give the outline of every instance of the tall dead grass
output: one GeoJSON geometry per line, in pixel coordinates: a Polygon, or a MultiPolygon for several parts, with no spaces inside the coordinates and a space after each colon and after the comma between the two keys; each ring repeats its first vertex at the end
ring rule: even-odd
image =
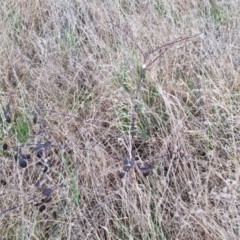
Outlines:
{"type": "Polygon", "coordinates": [[[32,157],[26,169],[20,169],[13,159],[13,152],[0,153],[1,184],[0,189],[0,211],[24,203],[33,196],[39,196],[35,201],[41,201],[41,195],[34,185],[38,179],[42,185],[54,188],[52,199],[45,211],[39,212],[33,201],[7,213],[0,216],[1,239],[191,239],[240,239],[239,199],[240,116],[239,45],[239,1],[169,1],[165,0],[147,1],[63,1],[19,1],[11,0],[1,3],[0,26],[0,59],[1,141],[13,145],[20,144],[16,134],[19,128],[16,121],[8,125],[3,117],[3,109],[10,102],[13,116],[23,115],[29,130],[29,142],[48,139],[56,146],[46,158],[52,166],[45,175],[36,165],[36,157],[32,157]],[[136,45],[123,31],[114,27],[111,23],[117,24],[132,37],[145,52],[184,36],[189,36],[202,32],[201,36],[174,46],[147,70],[145,81],[142,85],[138,103],[135,146],[136,162],[147,161],[152,164],[152,173],[145,178],[137,168],[131,169],[125,177],[120,180],[118,173],[122,166],[121,159],[127,154],[129,143],[128,139],[132,110],[132,103],[142,59],[136,45]],[[31,112],[36,106],[48,110],[40,114],[38,124],[33,127],[31,112]],[[40,128],[43,132],[36,136],[40,128]]]}

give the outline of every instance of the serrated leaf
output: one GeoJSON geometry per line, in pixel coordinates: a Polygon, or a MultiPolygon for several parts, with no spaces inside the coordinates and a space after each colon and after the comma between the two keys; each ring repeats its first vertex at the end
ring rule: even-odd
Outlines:
{"type": "Polygon", "coordinates": [[[45,165],[43,169],[43,173],[46,173],[48,169],[48,166],[45,165]]]}
{"type": "Polygon", "coordinates": [[[18,162],[20,166],[20,167],[24,168],[27,167],[27,163],[20,155],[18,158],[18,162]]]}
{"type": "Polygon", "coordinates": [[[1,181],[0,181],[2,185],[5,185],[3,186],[7,185],[7,182],[5,180],[1,179],[1,181]]]}
{"type": "Polygon", "coordinates": [[[125,172],[121,171],[118,173],[118,175],[121,179],[125,176],[125,172]]]}
{"type": "Polygon", "coordinates": [[[10,105],[9,103],[6,107],[6,110],[4,111],[4,115],[7,122],[10,123],[11,122],[10,109],[10,105]]]}
{"type": "Polygon", "coordinates": [[[36,154],[38,158],[42,158],[43,154],[43,153],[42,149],[39,149],[36,153],[36,154]]]}
{"type": "Polygon", "coordinates": [[[144,166],[143,167],[139,167],[139,168],[143,175],[144,176],[146,177],[147,176],[151,173],[151,167],[149,163],[145,162],[144,161],[144,166]]]}
{"type": "Polygon", "coordinates": [[[45,148],[45,150],[51,146],[51,141],[47,141],[43,144],[43,148],[45,148]]]}
{"type": "Polygon", "coordinates": [[[34,117],[33,118],[33,123],[36,124],[38,120],[38,116],[36,112],[34,110],[32,113],[34,117]]]}
{"type": "Polygon", "coordinates": [[[41,187],[40,186],[40,181],[39,180],[33,185],[37,188],[41,187]]]}
{"type": "Polygon", "coordinates": [[[33,148],[34,153],[36,154],[38,158],[42,158],[43,154],[43,150],[45,150],[51,146],[51,141],[46,141],[46,142],[42,144],[41,142],[38,142],[36,147],[33,148]]]}
{"type": "Polygon", "coordinates": [[[31,112],[33,115],[33,123],[36,124],[38,120],[38,115],[42,114],[41,113],[41,109],[38,107],[34,108],[35,109],[31,112]]]}
{"type": "Polygon", "coordinates": [[[123,169],[126,173],[127,172],[133,167],[135,163],[134,158],[130,158],[129,156],[124,156],[123,161],[123,169]]]}
{"type": "Polygon", "coordinates": [[[46,206],[45,205],[41,205],[39,208],[39,211],[42,212],[46,209],[46,206]]]}
{"type": "Polygon", "coordinates": [[[30,155],[29,154],[25,154],[19,153],[19,151],[21,151],[20,149],[17,154],[14,155],[14,158],[17,163],[18,161],[19,166],[23,168],[27,167],[27,162],[24,160],[29,159],[30,159],[30,155]]]}
{"type": "Polygon", "coordinates": [[[8,144],[4,143],[3,146],[3,150],[7,150],[8,148],[8,144]]]}
{"type": "Polygon", "coordinates": [[[45,188],[44,190],[43,188],[42,194],[47,197],[49,197],[51,195],[52,191],[52,189],[50,188],[45,188]]]}

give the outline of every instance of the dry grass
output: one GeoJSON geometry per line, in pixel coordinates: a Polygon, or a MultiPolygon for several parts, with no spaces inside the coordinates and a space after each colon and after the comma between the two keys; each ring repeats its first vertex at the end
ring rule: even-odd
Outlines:
{"type": "Polygon", "coordinates": [[[1,143],[6,142],[10,145],[49,140],[54,145],[45,157],[52,166],[45,174],[35,163],[39,160],[32,154],[27,168],[21,168],[14,162],[14,150],[0,151],[0,211],[24,203],[34,196],[40,196],[31,202],[0,216],[1,239],[156,239],[240,239],[239,201],[240,197],[239,179],[240,141],[240,111],[239,104],[240,98],[239,11],[239,1],[168,1],[164,0],[146,1],[79,1],[23,1],[9,0],[1,4],[0,25],[0,89],[1,143]],[[144,52],[184,36],[189,36],[202,32],[201,36],[175,45],[151,66],[142,85],[137,109],[136,136],[134,143],[137,162],[147,161],[152,163],[152,173],[145,178],[135,166],[122,180],[117,175],[122,166],[121,159],[126,155],[129,147],[129,133],[134,95],[142,60],[141,54],[129,37],[109,22],[117,24],[132,36],[144,52]],[[53,189],[52,200],[46,204],[46,211],[40,212],[34,203],[41,200],[41,194],[34,185],[39,178],[42,185],[53,189]],[[37,107],[49,110],[41,113],[37,124],[33,125],[31,111],[37,107]],[[10,101],[12,120],[10,124],[5,121],[3,111],[10,101]],[[61,114],[78,115],[80,119],[61,114]],[[42,127],[43,133],[35,134],[42,127]]]}

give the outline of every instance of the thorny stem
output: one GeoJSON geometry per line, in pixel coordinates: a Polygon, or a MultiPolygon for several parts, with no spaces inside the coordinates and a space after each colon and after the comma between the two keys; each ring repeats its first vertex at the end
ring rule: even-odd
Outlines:
{"type": "MultiPolygon", "coordinates": [[[[153,53],[161,49],[166,47],[170,47],[177,43],[184,41],[186,41],[190,39],[198,36],[202,34],[203,33],[199,33],[197,34],[192,36],[181,38],[181,37],[169,43],[159,46],[151,51],[150,51],[147,53],[149,57],[152,53],[153,53]]],[[[155,60],[150,64],[148,65],[151,65],[155,60]]]]}
{"type": "Polygon", "coordinates": [[[128,34],[128,32],[122,29],[119,25],[115,24],[111,23],[113,22],[107,22],[109,23],[113,26],[119,28],[124,34],[125,32],[125,35],[129,37],[130,40],[131,38],[132,43],[133,41],[135,45],[143,56],[144,56],[144,52],[143,51],[139,46],[135,40],[132,36],[128,34]]]}
{"type": "Polygon", "coordinates": [[[139,96],[141,84],[145,79],[145,76],[146,70],[145,66],[142,66],[140,74],[139,80],[137,84],[136,94],[135,99],[138,100],[139,98],[139,96]]]}
{"type": "MultiPolygon", "coordinates": [[[[149,67],[155,62],[162,56],[163,56],[166,51],[175,44],[184,41],[186,41],[192,38],[199,36],[201,33],[197,34],[193,36],[185,37],[183,38],[181,37],[169,43],[159,46],[152,50],[144,53],[143,51],[138,44],[136,40],[118,25],[111,22],[109,22],[112,26],[116,27],[122,31],[135,45],[142,55],[143,57],[143,65],[142,65],[138,83],[137,84],[136,93],[135,97],[133,101],[132,112],[132,116],[129,135],[129,151],[130,159],[129,157],[130,161],[133,155],[134,137],[136,133],[135,126],[137,115],[137,106],[138,104],[141,87],[142,82],[145,80],[145,74],[149,67]],[[151,61],[149,61],[150,56],[157,51],[164,48],[160,54],[151,61]]],[[[201,105],[202,103],[203,99],[201,97],[201,105]]]]}
{"type": "Polygon", "coordinates": [[[141,70],[138,83],[137,84],[136,94],[134,99],[133,102],[132,120],[131,121],[130,138],[130,144],[129,148],[130,160],[132,157],[133,153],[134,137],[136,133],[135,126],[135,124],[137,116],[137,106],[139,98],[140,89],[141,87],[141,83],[145,80],[145,76],[146,70],[145,66],[143,66],[142,65],[141,70]]]}
{"type": "Polygon", "coordinates": [[[203,123],[202,126],[204,129],[205,127],[206,119],[205,115],[205,111],[204,108],[205,104],[203,99],[203,95],[202,94],[200,81],[197,75],[196,68],[194,65],[192,68],[194,74],[195,80],[197,86],[198,92],[199,101],[200,105],[200,114],[202,118],[203,123]]]}

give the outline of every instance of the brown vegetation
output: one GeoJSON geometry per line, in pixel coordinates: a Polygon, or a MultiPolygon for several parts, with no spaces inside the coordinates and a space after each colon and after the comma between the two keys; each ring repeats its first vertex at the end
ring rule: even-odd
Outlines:
{"type": "Polygon", "coordinates": [[[239,205],[240,195],[239,181],[240,137],[239,105],[240,97],[239,13],[240,7],[238,1],[168,1],[164,0],[146,1],[72,1],[23,1],[9,0],[1,4],[0,15],[0,102],[0,138],[2,146],[0,153],[0,219],[1,239],[199,239],[240,239],[239,205]],[[162,56],[148,67],[137,95],[136,91],[143,63],[143,53],[151,51],[158,47],[185,37],[193,36],[201,33],[201,35],[169,46],[167,51],[163,54],[165,48],[155,52],[149,59],[151,63],[158,55],[162,56]]]}

